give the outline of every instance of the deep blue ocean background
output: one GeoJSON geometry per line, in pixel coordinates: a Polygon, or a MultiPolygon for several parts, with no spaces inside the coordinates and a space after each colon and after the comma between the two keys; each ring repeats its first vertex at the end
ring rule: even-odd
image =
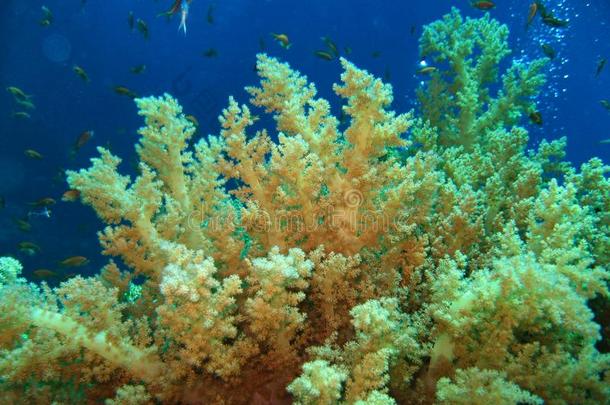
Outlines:
{"type": "MultiPolygon", "coordinates": [[[[414,95],[421,78],[415,74],[418,64],[418,39],[423,25],[448,13],[454,5],[466,16],[484,15],[467,1],[412,2],[392,0],[232,0],[222,1],[192,0],[186,36],[178,30],[178,16],[170,20],[156,16],[171,7],[171,0],[51,0],[44,2],[29,0],[1,0],[0,9],[0,193],[6,204],[0,211],[0,255],[13,255],[24,262],[26,276],[31,277],[34,270],[41,268],[56,270],[58,261],[75,254],[89,257],[90,264],[77,270],[83,274],[94,274],[108,259],[100,255],[96,232],[103,227],[90,207],[59,201],[67,187],[61,172],[88,166],[97,146],[106,146],[123,159],[122,172],[134,174],[136,131],[142,122],[131,99],[115,94],[112,87],[123,84],[139,95],[159,95],[167,91],[179,99],[186,113],[194,115],[200,123],[199,134],[219,133],[217,118],[231,94],[244,103],[248,98],[243,86],[258,84],[253,68],[256,53],[263,51],[286,61],[316,83],[320,95],[330,100],[337,115],[340,107],[330,85],[338,81],[341,71],[338,60],[325,61],[312,54],[325,46],[320,37],[330,36],[343,52],[346,46],[353,50],[348,59],[393,84],[395,111],[404,112],[416,107],[414,95]],[[49,218],[33,216],[29,233],[19,230],[14,220],[28,216],[29,202],[48,196],[58,200],[49,218]],[[35,107],[29,120],[17,119],[12,114],[18,110],[10,93],[3,89],[14,85],[33,95],[35,107]],[[148,40],[127,25],[129,11],[147,23],[151,35],[148,40]],[[69,153],[78,135],[86,130],[95,130],[95,137],[72,158],[69,153]],[[41,246],[41,253],[31,256],[20,253],[17,244],[28,240],[41,246]],[[289,50],[281,48],[269,33],[287,33],[293,45],[289,50]],[[43,4],[53,12],[54,20],[48,28],[40,25],[43,4]],[[87,84],[72,71],[75,64],[84,68],[92,81],[87,84]],[[24,150],[32,148],[45,155],[41,161],[25,157],[24,150]],[[145,63],[148,69],[138,76],[130,72],[131,67],[145,63]],[[212,47],[218,53],[217,57],[205,57],[203,53],[212,47]],[[208,10],[212,4],[213,23],[208,23],[208,10]]],[[[540,128],[525,121],[533,147],[542,140],[568,136],[568,159],[578,165],[596,155],[610,163],[610,144],[600,144],[601,140],[610,138],[610,112],[602,107],[599,100],[610,99],[610,4],[609,0],[547,2],[557,17],[570,20],[567,29],[555,29],[542,24],[539,17],[528,31],[524,27],[530,1],[499,1],[491,16],[510,26],[512,57],[527,60],[542,56],[541,43],[551,44],[558,54],[549,67],[548,82],[539,103],[544,122],[540,128]],[[596,63],[603,56],[609,63],[596,79],[596,63]]]]}

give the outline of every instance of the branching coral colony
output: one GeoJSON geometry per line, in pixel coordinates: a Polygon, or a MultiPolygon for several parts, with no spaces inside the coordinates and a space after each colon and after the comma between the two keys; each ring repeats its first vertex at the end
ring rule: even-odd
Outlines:
{"type": "Polygon", "coordinates": [[[124,271],[112,260],[96,278],[74,277],[53,289],[20,279],[20,263],[6,257],[0,261],[1,386],[3,403],[105,403],[280,404],[501,403],[597,404],[610,402],[610,356],[595,349],[601,333],[586,302],[599,295],[607,299],[610,255],[610,186],[603,163],[594,158],[577,170],[562,161],[565,139],[541,144],[536,151],[526,151],[527,132],[516,125],[534,108],[534,100],[543,84],[545,60],[514,62],[500,78],[499,92],[489,89],[498,82],[498,63],[509,54],[506,27],[488,17],[464,20],[456,10],[426,27],[420,42],[421,54],[439,67],[420,90],[421,116],[389,112],[392,88],[343,59],[342,83],[333,88],[346,101],[342,111],[352,120],[343,132],[327,101],[316,97],[316,87],[284,63],[262,54],[258,58],[259,87],[250,87],[251,104],[273,114],[277,125],[277,143],[264,131],[253,132],[254,114],[231,98],[220,118],[221,132],[190,145],[195,129],[171,95],[135,100],[146,124],[138,133],[139,176],[132,180],[116,171],[121,160],[102,147],[89,169],[68,173],[68,181],[108,226],[99,235],[105,254],[120,258],[124,271]]]}

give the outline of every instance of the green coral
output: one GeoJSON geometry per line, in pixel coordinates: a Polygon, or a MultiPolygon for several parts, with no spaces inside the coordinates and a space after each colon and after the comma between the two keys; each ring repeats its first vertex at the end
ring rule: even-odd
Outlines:
{"type": "Polygon", "coordinates": [[[538,59],[528,63],[515,61],[501,77],[502,87],[495,95],[490,88],[498,81],[498,65],[510,52],[507,40],[509,32],[507,26],[490,18],[489,13],[480,19],[463,18],[457,9],[453,8],[451,12],[440,20],[427,25],[420,40],[420,54],[422,58],[428,58],[440,68],[431,74],[431,79],[421,88],[417,90],[423,114],[430,123],[439,129],[439,141],[444,145],[462,145],[468,150],[486,136],[487,132],[503,127],[509,127],[519,122],[522,115],[531,112],[535,106],[533,99],[538,93],[545,80],[542,70],[548,59],[538,59]]]}

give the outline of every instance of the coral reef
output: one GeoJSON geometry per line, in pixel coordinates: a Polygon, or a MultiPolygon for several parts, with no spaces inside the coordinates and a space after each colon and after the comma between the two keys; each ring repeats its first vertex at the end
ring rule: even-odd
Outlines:
{"type": "Polygon", "coordinates": [[[342,82],[334,87],[349,121],[345,129],[331,113],[329,102],[316,96],[315,86],[285,63],[265,55],[258,56],[259,87],[247,87],[251,105],[273,115],[276,125],[272,134],[258,127],[251,109],[232,98],[220,117],[221,133],[192,142],[195,128],[171,95],[136,99],[144,123],[136,149],[140,162],[136,179],[119,174],[120,159],[102,147],[89,169],[68,172],[68,181],[107,226],[98,234],[105,254],[114,257],[97,277],[73,277],[56,288],[26,282],[17,261],[0,258],[0,397],[3,403],[212,404],[321,404],[468,403],[597,404],[610,402],[610,355],[596,348],[602,336],[588,303],[591,299],[607,300],[610,256],[610,183],[605,165],[595,158],[577,170],[564,161],[565,139],[542,143],[537,150],[527,151],[528,135],[518,124],[531,111],[544,80],[544,60],[514,62],[499,78],[498,63],[509,54],[506,27],[489,18],[464,19],[455,11],[426,27],[420,42],[421,54],[438,67],[418,90],[421,110],[400,115],[389,110],[393,88],[342,58],[342,82]]]}

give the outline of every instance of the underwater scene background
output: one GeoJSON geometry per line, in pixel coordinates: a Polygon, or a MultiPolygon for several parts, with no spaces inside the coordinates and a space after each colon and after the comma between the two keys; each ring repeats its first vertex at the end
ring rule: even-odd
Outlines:
{"type": "MultiPolygon", "coordinates": [[[[5,0],[0,5],[0,257],[13,257],[22,264],[25,280],[60,288],[52,292],[1,276],[6,304],[13,299],[24,307],[39,299],[49,305],[32,312],[30,324],[0,314],[0,380],[4,402],[81,403],[115,398],[114,403],[609,403],[607,276],[610,217],[608,174],[602,166],[578,175],[580,166],[594,157],[610,161],[610,1],[464,1],[407,2],[351,0],[319,1],[5,0]],[[362,154],[338,147],[319,160],[341,168],[320,186],[294,190],[280,183],[317,165],[297,153],[295,144],[280,150],[289,167],[261,180],[270,199],[307,206],[294,196],[315,195],[320,208],[332,207],[332,180],[344,194],[357,189],[358,208],[394,217],[408,215],[409,228],[396,233],[327,231],[296,236],[261,231],[256,225],[264,204],[248,205],[258,195],[247,174],[271,163],[269,143],[282,143],[280,133],[303,127],[303,122],[278,119],[280,99],[309,100],[297,71],[327,100],[343,134],[319,148],[358,143],[358,111],[365,111],[354,89],[364,82],[373,101],[387,97],[367,73],[392,86],[392,105],[381,101],[370,109],[397,111],[365,117],[385,128],[379,141],[363,142],[373,152],[356,165],[362,154]],[[162,242],[139,241],[135,235],[102,238],[106,256],[97,235],[107,226],[138,223],[122,206],[121,213],[110,213],[119,204],[92,183],[116,178],[75,173],[99,156],[99,145],[123,160],[117,171],[134,179],[146,172],[141,161],[158,174],[169,160],[137,154],[138,129],[164,134],[171,122],[182,132],[196,131],[191,139],[171,138],[192,145],[209,134],[229,140],[239,121],[253,119],[240,147],[210,145],[210,178],[186,168],[186,174],[205,178],[198,190],[227,190],[214,209],[228,216],[234,206],[239,226],[194,240],[162,229],[180,221],[168,214],[178,191],[161,188],[152,221],[162,242]],[[491,163],[445,151],[461,141],[442,137],[464,123],[448,123],[438,116],[452,115],[461,108],[457,103],[434,108],[453,88],[429,85],[434,80],[454,79],[448,60],[436,60],[433,43],[445,37],[424,36],[424,26],[457,12],[464,18],[484,19],[471,33],[491,43],[503,35],[488,19],[507,25],[509,54],[497,64],[500,76],[516,62],[526,66],[541,58],[549,58],[539,70],[518,77],[513,84],[533,88],[517,97],[514,106],[498,106],[507,111],[504,122],[481,124],[474,136],[504,128],[533,150],[567,136],[565,159],[577,170],[571,173],[552,145],[547,153],[507,152],[510,140],[495,150],[483,141],[465,142],[462,150],[476,155],[478,142],[491,163]],[[568,297],[565,307],[541,305],[515,322],[514,341],[505,348],[477,347],[479,335],[508,322],[510,308],[489,322],[464,321],[476,305],[468,297],[494,295],[505,282],[474,275],[491,267],[509,272],[513,267],[538,270],[551,284],[530,302],[568,297]],[[180,322],[180,313],[191,314],[201,308],[179,310],[180,279],[190,277],[199,296],[220,296],[208,306],[221,318],[210,338],[221,346],[203,347],[179,340],[198,328],[169,332],[176,324],[203,323],[201,319],[180,322]],[[70,289],[118,288],[117,302],[105,303],[114,321],[93,320],[95,310],[70,307],[70,289]],[[28,345],[44,327],[56,334],[57,354],[48,375],[35,375],[36,361],[10,363],[48,349],[28,345]],[[468,171],[487,166],[520,168],[502,181],[520,183],[518,177],[534,166],[531,181],[522,181],[534,189],[483,186],[489,176],[468,171]],[[190,271],[199,265],[215,280],[205,294],[190,271]],[[134,276],[97,276],[112,255],[121,270],[134,276]],[[102,330],[120,347],[115,353],[92,337],[102,330]],[[269,141],[248,144],[256,129],[268,128],[269,141]],[[240,105],[256,98],[251,116],[229,101],[230,96],[240,105]],[[408,192],[399,187],[402,170],[410,172],[408,192]],[[139,99],[169,93],[182,107],[182,116],[173,99],[139,99]],[[557,311],[557,319],[537,322],[543,312],[557,311]],[[244,88],[277,81],[275,100],[272,84],[258,91],[244,88]],[[542,368],[562,368],[562,377],[545,375],[542,368]],[[562,355],[565,346],[577,369],[570,369],[562,355]],[[134,298],[126,298],[131,286],[145,286],[134,298]],[[334,88],[344,71],[347,77],[344,90],[334,88]],[[362,276],[392,267],[392,275],[362,276]],[[561,336],[550,343],[538,335],[556,333],[561,336]],[[294,82],[293,94],[282,88],[286,78],[294,82]],[[171,377],[161,377],[160,363],[171,370],[171,377]],[[179,28],[181,13],[187,12],[185,32],[179,28]],[[358,106],[351,112],[341,110],[348,100],[358,106]],[[373,323],[390,325],[376,336],[373,323]],[[88,335],[90,340],[71,341],[69,335],[88,335]],[[336,179],[347,173],[352,189],[336,179]],[[485,358],[500,352],[506,363],[485,358]],[[150,331],[143,332],[142,319],[151,319],[150,331]],[[574,394],[554,387],[574,384],[574,394]],[[54,312],[70,318],[49,322],[54,312]],[[398,181],[367,181],[375,175],[398,181]],[[567,280],[555,280],[552,265],[567,280]],[[287,364],[281,377],[271,371],[287,364]],[[439,170],[433,181],[423,174],[439,170]],[[13,295],[29,296],[27,305],[13,295]],[[74,348],[85,347],[95,359],[74,348]],[[217,269],[202,257],[213,257],[217,269]],[[239,165],[249,159],[260,165],[239,165]]],[[[478,95],[483,98],[507,90],[495,79],[478,95]]],[[[132,196],[134,204],[146,207],[156,193],[132,196]]],[[[526,301],[517,291],[503,297],[519,308],[526,301]]],[[[536,277],[515,275],[526,290],[536,277]]],[[[487,340],[511,340],[506,335],[486,337],[487,340]]],[[[175,174],[159,175],[165,185],[175,174]]],[[[471,56],[476,60],[484,51],[475,48],[471,56]]]]}
{"type": "MultiPolygon", "coordinates": [[[[106,261],[100,256],[96,233],[100,225],[91,210],[78,204],[60,203],[53,207],[51,218],[33,218],[33,232],[21,233],[13,218],[23,218],[31,209],[28,203],[49,196],[59,201],[66,187],[61,171],[86,166],[98,146],[108,146],[125,159],[124,170],[133,171],[135,132],[141,124],[132,101],[113,92],[114,86],[125,86],[142,96],[169,93],[178,98],[187,114],[195,116],[201,126],[198,134],[219,133],[217,117],[231,95],[245,101],[244,87],[256,81],[255,54],[262,51],[291,63],[318,85],[320,96],[333,100],[332,87],[341,70],[337,59],[328,62],[315,56],[313,52],[327,48],[321,37],[330,37],[351,62],[390,82],[394,88],[394,110],[407,111],[416,107],[415,91],[422,77],[416,73],[419,68],[418,41],[423,26],[449,11],[451,6],[460,7],[464,15],[481,16],[484,12],[464,3],[442,2],[412,5],[397,1],[350,1],[312,2],[286,1],[199,2],[192,4],[187,36],[177,30],[178,21],[157,16],[169,8],[163,1],[129,1],[112,3],[85,1],[35,3],[11,0],[2,3],[0,70],[3,87],[17,86],[34,96],[36,108],[26,120],[11,116],[19,107],[7,91],[0,100],[0,108],[7,113],[0,117],[2,197],[7,201],[1,212],[0,253],[18,255],[18,242],[31,240],[41,246],[41,254],[20,256],[29,270],[54,267],[58,261],[77,254],[90,258],[90,264],[79,271],[94,272],[106,261]],[[130,12],[147,23],[150,31],[149,40],[127,24],[130,12]],[[72,159],[69,154],[80,134],[91,129],[96,135],[72,159]],[[272,38],[271,33],[286,33],[294,46],[286,50],[272,38]],[[43,4],[53,11],[53,24],[41,27],[44,14],[39,7],[43,4]],[[73,70],[74,65],[84,67],[92,82],[84,82],[73,70]],[[26,149],[34,149],[45,156],[39,161],[23,156],[26,149]],[[145,72],[134,74],[129,69],[146,64],[145,72]],[[208,50],[215,50],[217,55],[205,57],[208,50]],[[345,47],[353,52],[346,56],[345,47]],[[210,9],[212,22],[207,21],[210,9]]],[[[543,126],[524,121],[534,146],[542,140],[568,136],[567,158],[577,166],[595,155],[607,161],[610,156],[610,144],[599,144],[610,137],[610,112],[599,103],[610,98],[610,70],[595,75],[598,60],[610,57],[610,5],[604,1],[557,3],[557,14],[571,22],[568,29],[556,29],[537,21],[525,30],[529,2],[499,2],[491,14],[512,29],[508,40],[514,56],[526,60],[544,56],[541,44],[549,44],[558,54],[547,69],[548,81],[539,97],[543,126]]],[[[338,115],[340,105],[332,102],[334,112],[338,115]]]]}

